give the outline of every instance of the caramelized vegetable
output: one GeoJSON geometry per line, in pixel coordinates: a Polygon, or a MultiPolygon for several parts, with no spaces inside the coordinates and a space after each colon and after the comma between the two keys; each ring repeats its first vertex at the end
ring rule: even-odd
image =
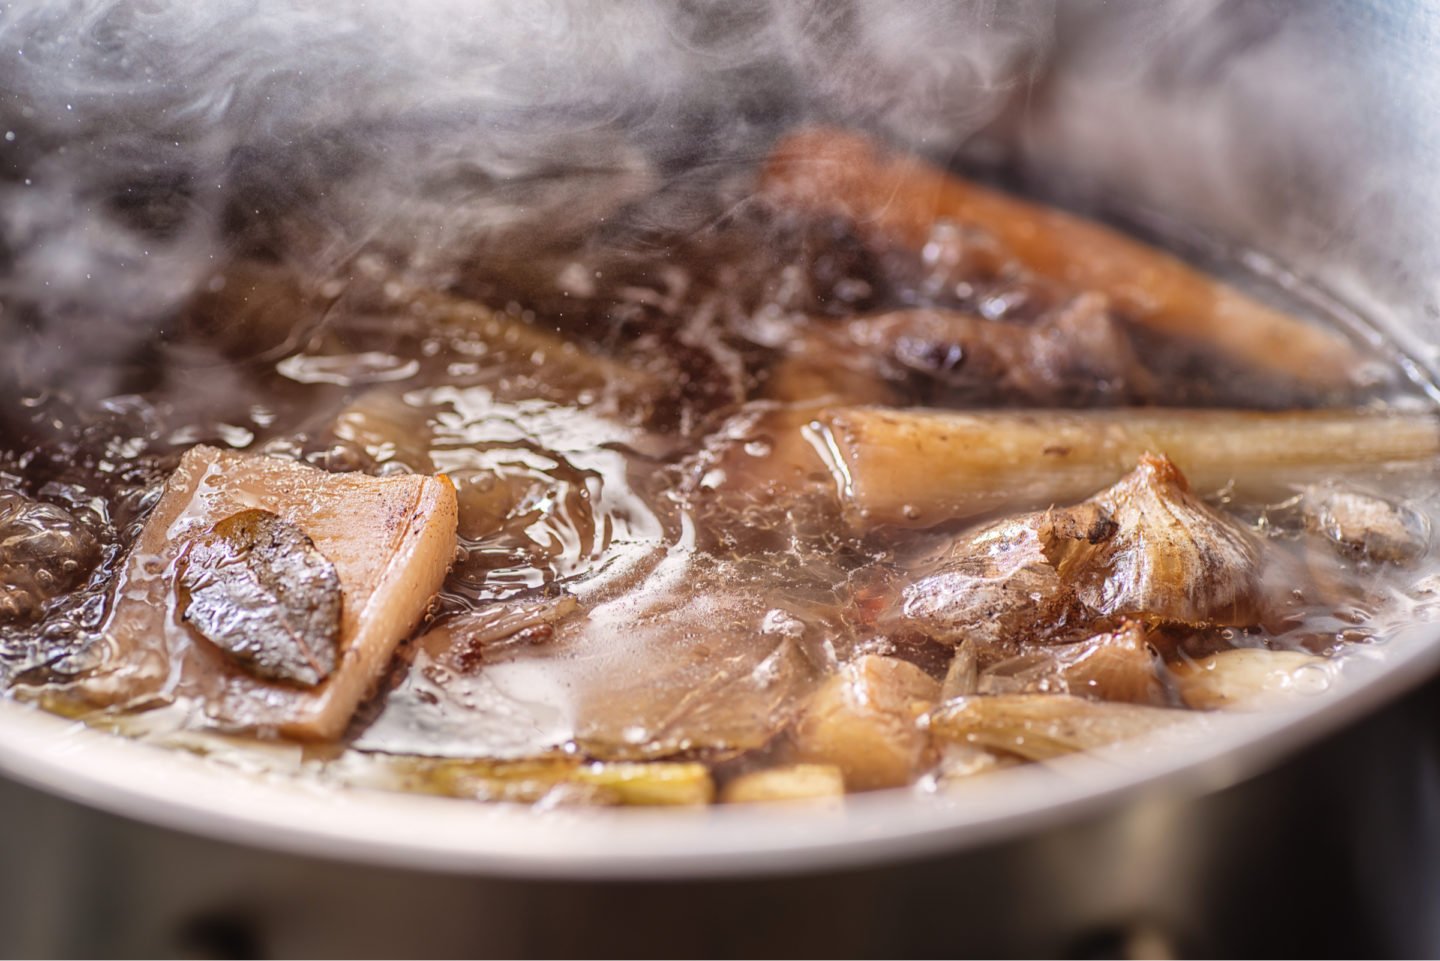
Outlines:
{"type": "Polygon", "coordinates": [[[844,776],[839,767],[823,764],[797,764],[788,766],[766,769],[743,774],[726,784],[719,795],[723,803],[762,803],[782,801],[822,801],[841,798],[846,790],[844,776]]]}
{"type": "Polygon", "coordinates": [[[1167,691],[1160,675],[1160,660],[1149,646],[1143,625],[1136,621],[1126,621],[1118,630],[1100,633],[1084,641],[1034,648],[992,665],[977,678],[971,691],[957,693],[1003,694],[1044,693],[1072,694],[1102,700],[1162,706],[1168,703],[1167,691]]]}
{"type": "Polygon", "coordinates": [[[622,805],[702,805],[710,803],[714,796],[714,788],[708,767],[697,763],[609,763],[582,765],[572,777],[576,782],[598,788],[615,796],[622,805]]]}
{"type": "Polygon", "coordinates": [[[1185,712],[1138,705],[1099,702],[1069,695],[1016,694],[960,698],[943,704],[929,715],[929,731],[939,740],[1009,753],[1033,761],[1042,761],[1070,753],[1098,748],[1140,737],[1185,720],[1185,712]]]}
{"type": "MultiPolygon", "coordinates": [[[[710,804],[716,791],[709,771],[703,763],[643,762],[584,763],[572,758],[547,758],[521,761],[499,761],[456,759],[387,762],[381,767],[398,779],[400,787],[474,800],[525,803],[640,806],[686,806],[710,804]]],[[[391,783],[371,770],[364,782],[385,785],[391,783]]]]}
{"type": "Polygon", "coordinates": [[[861,136],[837,130],[820,128],[789,135],[776,145],[762,176],[760,192],[778,204],[807,211],[839,213],[853,220],[880,248],[897,242],[919,250],[940,219],[981,228],[995,237],[1005,252],[1039,275],[1075,288],[1105,293],[1128,317],[1154,331],[1213,348],[1228,357],[1293,380],[1328,387],[1350,385],[1361,369],[1359,354],[1342,337],[1263,304],[1161,252],[1100,225],[1051,208],[1037,206],[942,171],[917,158],[891,154],[861,136]]]}
{"type": "Polygon", "coordinates": [[[865,656],[841,669],[813,695],[793,733],[796,755],[807,762],[833,765],[841,770],[847,789],[860,791],[902,786],[914,780],[924,767],[929,755],[928,738],[916,722],[938,697],[939,685],[916,666],[893,658],[865,656]]]}
{"type": "Polygon", "coordinates": [[[1050,514],[1036,514],[1001,521],[955,539],[939,552],[909,568],[910,579],[899,597],[898,615],[903,624],[947,644],[972,643],[982,656],[992,658],[997,651],[1016,653],[1022,644],[1041,641],[1072,628],[1088,616],[1069,585],[1064,584],[1050,556],[1057,536],[1050,514]]]}
{"type": "Polygon", "coordinates": [[[1278,699],[1323,689],[1328,685],[1328,672],[1323,658],[1297,651],[1273,651],[1261,648],[1237,648],[1192,661],[1183,661],[1171,667],[1182,699],[1188,707],[1201,710],[1262,707],[1278,699]]]}
{"type": "Polygon", "coordinates": [[[1440,453],[1440,420],[1429,414],[1394,414],[1351,411],[1301,411],[1276,413],[1218,410],[1160,410],[979,412],[847,408],[816,417],[817,448],[827,459],[852,523],[866,528],[878,525],[925,526],[1016,507],[1034,507],[1076,499],[1116,480],[1145,452],[1164,454],[1186,467],[1192,483],[1202,491],[1231,486],[1236,494],[1267,497],[1316,472],[1432,463],[1440,453]]]}
{"type": "Polygon", "coordinates": [[[1197,626],[1254,624],[1262,618],[1259,542],[1241,526],[1193,497],[1183,476],[1167,459],[1145,456],[1131,475],[1082,504],[1000,521],[954,539],[940,551],[916,564],[891,616],[939,641],[955,644],[965,640],[976,645],[981,656],[1018,651],[1024,644],[1062,639],[1090,627],[1130,617],[1197,626]]]}
{"type": "Polygon", "coordinates": [[[1260,621],[1260,544],[1256,538],[1235,521],[1194,497],[1184,476],[1168,459],[1145,455],[1131,475],[1090,500],[1114,526],[1109,536],[1059,543],[1057,569],[1082,604],[1100,616],[1142,615],[1169,622],[1193,625],[1248,625],[1260,621]]]}

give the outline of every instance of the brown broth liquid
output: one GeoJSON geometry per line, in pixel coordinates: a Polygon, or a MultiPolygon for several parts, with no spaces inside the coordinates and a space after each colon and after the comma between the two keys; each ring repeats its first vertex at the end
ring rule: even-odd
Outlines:
{"type": "MultiPolygon", "coordinates": [[[[604,237],[521,265],[474,265],[441,293],[411,289],[381,256],[360,257],[319,288],[322,296],[254,316],[216,296],[176,320],[142,357],[112,359],[104,372],[122,388],[97,402],[59,391],[19,389],[4,399],[0,486],[67,508],[98,538],[102,555],[88,583],[49,602],[40,618],[0,629],[0,677],[17,693],[41,699],[92,668],[113,574],[181,454],[196,442],[304,460],[328,470],[445,472],[459,490],[461,552],[427,625],[401,649],[379,693],[361,709],[340,747],[310,750],[317,767],[343,779],[376,757],[407,771],[405,758],[697,760],[728,776],[784,758],[784,733],[819,682],[862,652],[895,656],[943,678],[951,649],[916,635],[880,629],[865,613],[880,570],[969,524],[929,531],[851,532],[839,514],[830,477],[817,475],[780,497],[769,480],[787,453],[783,413],[811,409],[816,399],[937,407],[1207,406],[1276,409],[1337,403],[1418,408],[1423,402],[1379,356],[1374,387],[1339,399],[1305,392],[1121,325],[1143,360],[1144,376],[1075,377],[1035,388],[964,372],[963,359],[936,354],[931,344],[881,362],[835,346],[834,332],[850,319],[902,308],[939,307],[1022,328],[1052,315],[1069,297],[1017,269],[979,275],[969,258],[988,238],[943,223],[923,252],[871,250],[841,220],[791,220],[745,204],[697,234],[610,247],[604,237]]],[[[1172,639],[1171,661],[1230,647],[1296,648],[1327,656],[1385,636],[1393,619],[1405,617],[1430,553],[1408,568],[1335,558],[1303,532],[1290,503],[1238,503],[1221,492],[1204,491],[1301,564],[1322,565],[1337,595],[1301,597],[1282,629],[1232,628],[1172,639]]],[[[1359,475],[1354,483],[1432,518],[1437,504],[1420,477],[1359,475]]],[[[173,740],[173,723],[100,717],[96,721],[173,740]]],[[[487,791],[413,778],[403,786],[486,797],[487,791]]]]}

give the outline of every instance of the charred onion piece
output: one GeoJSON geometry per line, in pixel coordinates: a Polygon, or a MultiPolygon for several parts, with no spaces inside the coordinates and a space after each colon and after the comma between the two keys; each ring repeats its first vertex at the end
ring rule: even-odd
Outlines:
{"type": "Polygon", "coordinates": [[[1033,273],[1077,289],[1104,292],[1130,319],[1156,332],[1208,346],[1229,357],[1302,383],[1330,387],[1350,385],[1361,368],[1358,352],[1340,336],[1265,305],[1162,252],[1091,221],[1051,208],[1032,204],[947,173],[914,156],[891,154],[862,136],[839,130],[819,128],[789,135],[776,146],[762,175],[760,192],[781,206],[847,216],[878,243],[898,243],[919,250],[939,220],[983,228],[1033,273]]]}
{"type": "Polygon", "coordinates": [[[913,569],[914,580],[901,591],[900,615],[905,626],[921,631],[936,640],[953,644],[968,643],[975,646],[978,655],[993,659],[996,652],[1018,653],[1023,643],[1045,640],[1050,635],[1072,630],[1089,615],[1063,582],[1049,554],[1056,535],[1049,514],[1036,514],[1000,521],[960,537],[913,569]]]}
{"type": "Polygon", "coordinates": [[[182,620],[258,677],[311,687],[328,677],[336,667],[341,610],[341,586],[335,567],[298,526],[269,511],[254,509],[232,514],[195,539],[182,558],[179,577],[182,620]]]}
{"type": "Polygon", "coordinates": [[[1233,485],[1238,494],[1264,497],[1285,491],[1307,475],[1357,467],[1372,470],[1433,460],[1440,452],[1440,420],[1427,414],[1316,410],[1267,413],[1226,410],[1132,410],[971,412],[858,407],[832,410],[816,418],[810,429],[815,447],[828,464],[852,523],[863,529],[879,525],[926,526],[1017,507],[1038,507],[1078,499],[1118,479],[1146,452],[1163,453],[1187,468],[1191,482],[1202,491],[1233,485]]]}
{"type": "Polygon", "coordinates": [[[1084,503],[999,521],[953,539],[945,548],[911,567],[914,579],[901,591],[898,607],[899,622],[944,643],[977,645],[980,656],[1020,652],[1025,644],[1072,638],[1081,630],[1131,617],[1189,625],[1249,625],[1262,617],[1259,541],[1239,524],[1195,498],[1179,471],[1168,460],[1146,455],[1130,475],[1084,503]]]}
{"type": "Polygon", "coordinates": [[[1063,553],[1057,564],[1060,576],[1087,608],[1102,616],[1143,615],[1190,625],[1246,625],[1260,621],[1260,543],[1247,529],[1194,497],[1185,478],[1170,460],[1146,455],[1132,474],[1091,500],[1115,526],[1112,535],[1087,542],[1070,541],[1060,546],[1063,553]]]}
{"type": "Polygon", "coordinates": [[[1068,695],[1040,694],[962,697],[944,704],[929,715],[929,730],[936,739],[1005,752],[1036,762],[1070,753],[1094,749],[1143,736],[1185,720],[1187,712],[1147,706],[1099,702],[1068,695]]]}

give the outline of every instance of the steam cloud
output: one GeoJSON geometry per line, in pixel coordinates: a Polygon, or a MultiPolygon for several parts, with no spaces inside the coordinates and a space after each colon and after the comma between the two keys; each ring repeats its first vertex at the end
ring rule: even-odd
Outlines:
{"type": "MultiPolygon", "coordinates": [[[[760,153],[779,128],[807,118],[866,125],[933,150],[953,147],[986,123],[1036,76],[1050,40],[1051,2],[932,2],[737,0],[726,2],[482,0],[371,4],[292,0],[198,3],[183,0],[46,0],[0,7],[0,374],[13,383],[55,384],[79,357],[119,359],[155,338],[165,317],[224,260],[237,232],[304,205],[324,229],[310,241],[309,257],[339,259],[363,243],[387,242],[432,272],[488,241],[524,235],[514,227],[579,228],[654,191],[760,153]]],[[[689,211],[683,201],[647,210],[682,227],[689,211]]]]}

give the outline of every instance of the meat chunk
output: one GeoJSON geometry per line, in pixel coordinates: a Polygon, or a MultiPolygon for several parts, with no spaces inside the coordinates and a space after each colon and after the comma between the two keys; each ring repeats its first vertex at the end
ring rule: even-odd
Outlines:
{"type": "Polygon", "coordinates": [[[1124,331],[1111,316],[1105,296],[1090,294],[1078,296],[1030,322],[1001,321],[955,310],[922,309],[902,310],[834,325],[820,323],[796,338],[772,374],[766,397],[784,402],[887,405],[895,403],[897,384],[915,388],[939,406],[1019,400],[1031,404],[1110,403],[1149,394],[1150,375],[1140,364],[1124,331]]]}
{"type": "MultiPolygon", "coordinates": [[[[398,644],[418,623],[439,588],[456,550],[456,510],[454,490],[445,477],[403,476],[376,478],[355,474],[332,474],[290,461],[199,446],[185,454],[122,569],[103,635],[107,649],[103,670],[81,682],[78,693],[97,705],[131,706],[194,697],[211,723],[227,729],[243,729],[306,738],[338,737],[361,700],[371,691],[398,644]],[[214,542],[217,530],[249,513],[266,512],[284,524],[269,532],[290,531],[266,543],[307,540],[325,563],[311,559],[306,566],[322,587],[330,566],[339,582],[340,609],[334,668],[325,676],[312,667],[305,678],[246,668],[216,642],[216,630],[196,630],[194,616],[194,581],[188,608],[181,595],[182,555],[214,542]],[[313,687],[294,682],[315,679],[313,687]]],[[[231,595],[229,614],[256,616],[244,607],[257,599],[231,595]]],[[[224,598],[214,606],[217,623],[226,612],[224,598]]]]}
{"type": "Polygon", "coordinates": [[[1017,653],[1028,643],[1061,642],[1130,617],[1186,625],[1250,625],[1263,616],[1260,543],[1245,527],[1193,496],[1182,474],[1168,459],[1146,455],[1128,477],[1082,504],[1000,521],[959,537],[938,553],[910,567],[913,579],[900,593],[894,616],[900,623],[946,643],[974,642],[990,658],[1017,653]]]}
{"type": "Polygon", "coordinates": [[[966,227],[979,227],[994,236],[1003,250],[1035,274],[1067,286],[1106,293],[1136,323],[1155,332],[1207,345],[1217,353],[1279,376],[1324,387],[1354,384],[1364,369],[1356,349],[1337,334],[1267,306],[1165,254],[1101,225],[1053,208],[1037,206],[954,175],[915,157],[894,154],[861,136],[844,130],[813,128],[794,132],[778,142],[761,176],[760,194],[781,208],[846,216],[878,247],[897,243],[918,250],[927,242],[937,221],[948,220],[966,227]]]}
{"type": "Polygon", "coordinates": [[[1024,400],[1031,403],[1098,402],[1123,398],[1128,390],[1143,394],[1148,379],[1125,334],[1109,314],[1107,298],[1095,293],[1079,296],[1031,324],[992,320],[954,311],[908,310],[850,322],[845,328],[849,341],[906,373],[926,379],[949,400],[964,401],[1024,400]]]}

